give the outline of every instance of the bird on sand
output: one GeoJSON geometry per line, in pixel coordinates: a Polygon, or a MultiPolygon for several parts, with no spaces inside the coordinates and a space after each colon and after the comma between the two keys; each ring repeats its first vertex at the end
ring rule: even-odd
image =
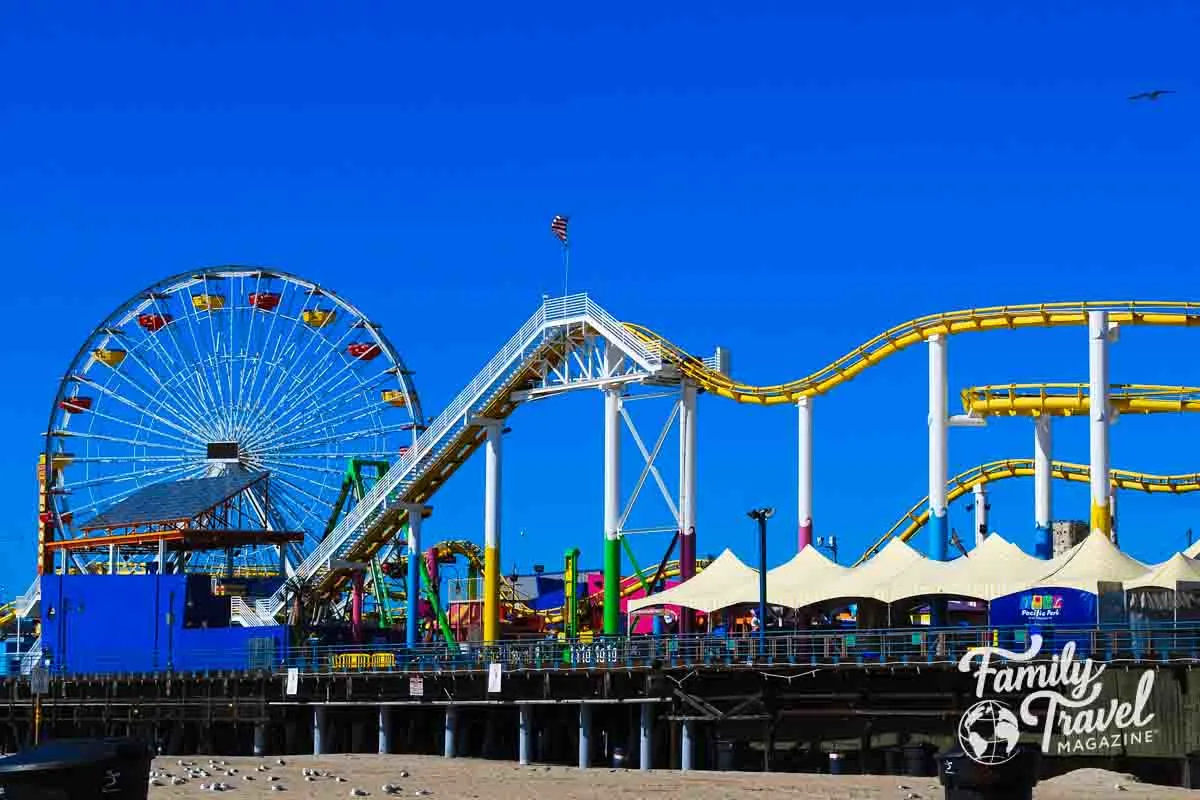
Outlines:
{"type": "Polygon", "coordinates": [[[1130,101],[1145,100],[1156,101],[1164,95],[1178,93],[1174,90],[1156,89],[1155,90],[1145,91],[1129,96],[1130,101]]]}

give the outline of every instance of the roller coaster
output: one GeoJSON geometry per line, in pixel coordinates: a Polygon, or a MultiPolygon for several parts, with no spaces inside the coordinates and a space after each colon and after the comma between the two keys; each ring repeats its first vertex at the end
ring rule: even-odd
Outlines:
{"type": "MultiPolygon", "coordinates": [[[[947,486],[947,498],[951,502],[974,490],[975,486],[1015,478],[1034,476],[1034,461],[1030,459],[1011,459],[991,462],[971,468],[951,478],[947,486]]],[[[1109,471],[1112,487],[1149,493],[1180,494],[1200,491],[1200,473],[1172,475],[1158,475],[1118,469],[1109,471]]],[[[926,525],[929,519],[929,497],[923,497],[891,526],[883,536],[866,550],[853,566],[858,566],[875,554],[894,538],[906,541],[910,539],[926,525]]],[[[1090,467],[1082,464],[1054,461],[1051,466],[1051,476],[1057,480],[1086,483],[1090,481],[1090,467]]]]}
{"type": "MultiPolygon", "coordinates": [[[[1113,301],[1017,305],[970,309],[923,316],[892,327],[805,377],[778,384],[754,385],[733,380],[721,355],[697,357],[644,326],[618,321],[584,294],[547,299],[435,419],[422,416],[410,373],[376,324],[344,300],[297,276],[249,267],[221,267],[172,276],[122,305],[85,343],[59,389],[40,467],[39,564],[43,570],[61,553],[63,569],[91,570],[108,559],[109,571],[156,558],[139,538],[137,562],[127,562],[111,520],[104,536],[74,529],[81,511],[102,505],[95,487],[117,481],[99,466],[120,461],[100,451],[120,438],[66,428],[70,420],[114,419],[91,410],[123,385],[103,376],[115,374],[136,390],[143,384],[120,371],[136,364],[146,368],[146,381],[159,378],[142,360],[154,355],[181,324],[213,328],[212,319],[244,320],[253,334],[256,320],[281,319],[319,344],[322,359],[294,368],[312,383],[301,392],[262,388],[266,401],[289,403],[303,424],[282,430],[266,411],[247,421],[260,428],[215,436],[205,429],[187,430],[208,452],[177,457],[182,465],[146,468],[157,482],[179,475],[211,474],[215,464],[238,462],[238,469],[267,471],[283,489],[273,513],[260,507],[264,531],[249,531],[247,553],[293,552],[298,563],[287,565],[288,583],[255,607],[259,619],[279,618],[297,585],[335,604],[351,582],[360,608],[363,570],[402,560],[395,537],[407,535],[409,553],[419,552],[421,519],[429,515],[431,497],[479,447],[487,452],[484,546],[453,540],[472,573],[482,575],[483,639],[494,642],[501,603],[521,608],[521,599],[499,569],[499,511],[501,444],[509,415],[522,403],[573,390],[602,390],[605,396],[604,632],[616,634],[618,601],[632,585],[620,576],[622,525],[619,454],[622,395],[632,386],[680,389],[681,486],[674,528],[682,538],[676,570],[684,580],[695,573],[694,405],[697,392],[752,405],[794,404],[800,409],[800,547],[811,537],[811,398],[830,391],[893,355],[925,341],[930,344],[930,471],[928,511],[911,510],[884,538],[912,536],[912,526],[933,521],[936,543],[944,543],[945,503],[979,483],[1038,471],[1023,461],[995,462],[951,479],[946,471],[945,338],[971,332],[1088,326],[1093,380],[1087,384],[1029,384],[977,387],[963,393],[965,417],[1090,415],[1094,458],[1089,466],[1054,463],[1055,477],[1091,482],[1093,527],[1106,530],[1107,498],[1107,434],[1108,416],[1088,413],[1096,394],[1116,413],[1159,413],[1200,410],[1200,389],[1130,385],[1108,388],[1106,344],[1110,326],[1192,327],[1200,324],[1200,303],[1113,301]],[[347,474],[321,536],[314,536],[312,518],[330,507],[301,485],[306,479],[285,460],[298,451],[323,473],[337,473],[332,460],[349,455],[374,469],[370,476],[347,474]],[[381,443],[338,450],[337,444],[359,440],[365,431],[355,429],[311,442],[277,439],[310,434],[328,402],[363,405],[335,418],[347,424],[396,408],[406,416],[394,422],[376,422],[365,432],[381,443]],[[276,545],[270,533],[305,531],[313,546],[276,545]],[[90,439],[98,443],[82,456],[65,451],[64,443],[90,439]],[[376,357],[388,363],[369,381],[364,365],[376,357]],[[68,508],[68,498],[86,489],[92,502],[68,508]],[[335,394],[329,382],[345,374],[350,388],[335,394]],[[321,366],[343,360],[346,366],[326,379],[321,366]],[[397,448],[390,435],[403,432],[413,438],[397,448]],[[129,351],[118,348],[118,334],[129,335],[129,351]],[[92,470],[68,481],[67,470],[92,470]]],[[[206,416],[211,400],[198,393],[163,409],[183,421],[206,416]]],[[[1133,487],[1185,484],[1179,480],[1115,471],[1113,481],[1133,487]]],[[[258,363],[244,347],[225,355],[238,359],[242,385],[259,381],[258,363]]],[[[273,565],[250,561],[225,568],[232,574],[259,574],[273,565]]],[[[218,565],[220,554],[194,558],[188,566],[218,565]]],[[[164,563],[167,530],[139,536],[161,536],[157,560],[164,563]]],[[[197,338],[197,365],[214,362],[197,338]]],[[[212,348],[232,348],[213,333],[212,348]]],[[[141,401],[117,398],[136,412],[141,401]]],[[[384,607],[396,592],[378,594],[384,607]]],[[[418,576],[406,562],[409,585],[418,576]]],[[[636,442],[652,468],[648,447],[636,442]]],[[[416,592],[404,598],[412,611],[416,592]]],[[[109,495],[109,504],[128,494],[109,495]]]]}

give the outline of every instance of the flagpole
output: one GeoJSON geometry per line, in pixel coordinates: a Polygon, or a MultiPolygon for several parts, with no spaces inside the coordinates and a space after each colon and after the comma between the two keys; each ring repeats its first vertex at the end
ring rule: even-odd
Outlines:
{"type": "Polygon", "coordinates": [[[563,244],[564,281],[564,299],[568,294],[569,264],[569,244],[565,241],[563,244]]]}

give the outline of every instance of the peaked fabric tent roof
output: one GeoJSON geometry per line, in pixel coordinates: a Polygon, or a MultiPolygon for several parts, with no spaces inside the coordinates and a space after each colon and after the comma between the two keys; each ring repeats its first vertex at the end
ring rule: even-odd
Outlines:
{"type": "Polygon", "coordinates": [[[696,576],[669,589],[649,596],[628,601],[626,610],[630,613],[646,607],[672,605],[708,612],[741,602],[736,597],[742,593],[741,587],[757,579],[758,571],[744,564],[731,550],[727,549],[696,576]]]}
{"type": "Polygon", "coordinates": [[[1042,587],[1056,587],[1071,588],[1096,593],[1098,581],[1128,581],[1146,574],[1148,566],[1119,550],[1106,535],[1094,531],[1072,549],[1049,562],[1041,575],[1014,590],[1042,587]]]}
{"type": "MultiPolygon", "coordinates": [[[[830,570],[823,580],[805,581],[791,590],[787,596],[789,606],[797,608],[826,600],[841,598],[868,598],[881,599],[878,588],[923,558],[915,549],[899,539],[892,539],[884,548],[862,565],[839,572],[830,570]]],[[[768,597],[774,597],[772,590],[768,582],[768,597]]]]}
{"type": "Polygon", "coordinates": [[[1179,581],[1189,581],[1200,582],[1200,561],[1188,557],[1183,553],[1177,553],[1166,561],[1156,565],[1140,577],[1125,581],[1125,590],[1143,588],[1159,588],[1175,590],[1179,581]]]}
{"type": "Polygon", "coordinates": [[[872,596],[887,603],[924,595],[939,594],[988,600],[1018,591],[1045,570],[1047,563],[1030,555],[998,534],[992,533],[964,557],[945,562],[922,558],[915,561],[885,584],[880,586],[872,596]]]}
{"type": "Polygon", "coordinates": [[[1182,552],[1187,557],[1195,559],[1200,559],[1200,541],[1196,541],[1186,550],[1182,552]]]}
{"type": "MultiPolygon", "coordinates": [[[[801,550],[790,560],[768,572],[767,579],[767,601],[771,605],[795,608],[813,602],[807,598],[814,587],[834,587],[851,572],[851,568],[836,564],[816,547],[808,546],[801,550]]],[[[739,602],[755,602],[758,598],[758,589],[756,584],[739,602]]]]}

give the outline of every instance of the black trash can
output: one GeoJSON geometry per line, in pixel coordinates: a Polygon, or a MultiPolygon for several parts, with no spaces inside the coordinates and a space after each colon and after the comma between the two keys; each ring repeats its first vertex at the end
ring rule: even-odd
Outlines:
{"type": "Polygon", "coordinates": [[[829,775],[842,775],[845,771],[845,763],[842,753],[831,752],[828,755],[829,775]]]}
{"type": "Polygon", "coordinates": [[[611,767],[617,769],[622,769],[627,767],[627,759],[625,747],[615,746],[612,752],[611,767]]]}
{"type": "Polygon", "coordinates": [[[78,739],[58,740],[19,752],[7,758],[0,759],[0,795],[7,800],[146,800],[149,788],[149,772],[153,755],[146,743],[130,738],[78,739]]]}
{"type": "Polygon", "coordinates": [[[734,771],[736,767],[735,741],[731,740],[718,740],[715,742],[716,752],[716,767],[718,771],[734,771]]]}
{"type": "Polygon", "coordinates": [[[940,782],[944,787],[944,800],[1032,800],[1033,790],[1039,778],[1041,752],[1039,746],[1018,744],[1011,758],[1001,763],[982,763],[965,754],[960,745],[938,756],[938,769],[940,782]]]}
{"type": "Polygon", "coordinates": [[[904,768],[904,775],[919,777],[930,777],[935,776],[937,768],[933,758],[933,747],[926,743],[903,746],[904,768]]]}
{"type": "Polygon", "coordinates": [[[903,775],[903,770],[902,753],[900,748],[896,747],[890,747],[883,750],[884,770],[885,774],[890,775],[903,775]]]}

